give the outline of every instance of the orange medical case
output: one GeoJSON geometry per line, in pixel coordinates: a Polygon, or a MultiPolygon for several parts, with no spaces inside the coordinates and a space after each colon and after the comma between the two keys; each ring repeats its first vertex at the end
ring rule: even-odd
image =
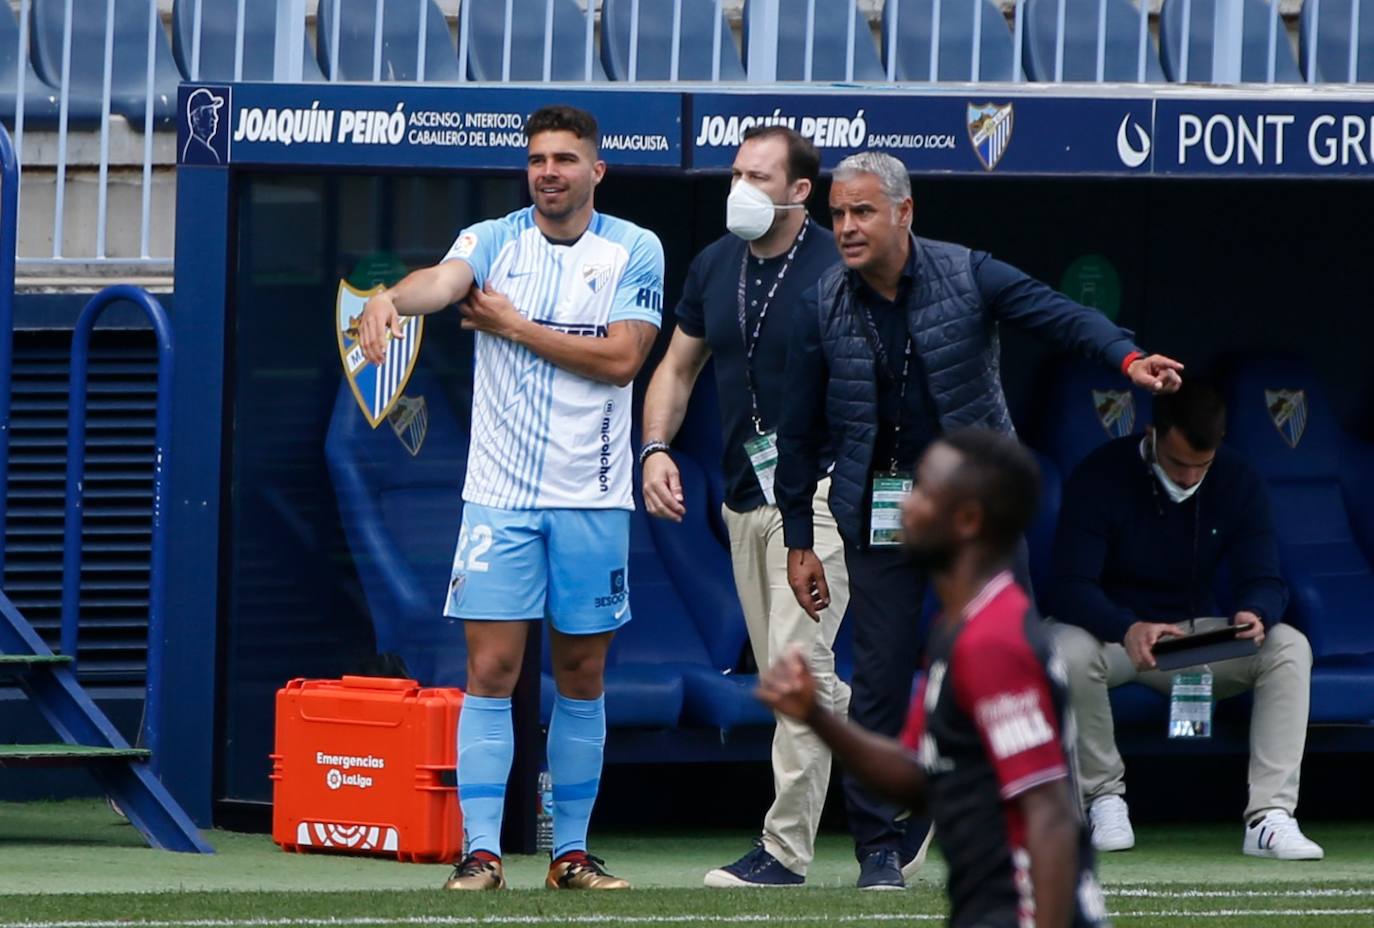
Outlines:
{"type": "Polygon", "coordinates": [[[325,850],[391,856],[403,861],[446,862],[460,857],[463,833],[456,786],[457,726],[463,695],[457,688],[422,688],[415,680],[345,676],[339,680],[292,680],[277,693],[272,780],[274,784],[273,840],[286,851],[325,850]]]}

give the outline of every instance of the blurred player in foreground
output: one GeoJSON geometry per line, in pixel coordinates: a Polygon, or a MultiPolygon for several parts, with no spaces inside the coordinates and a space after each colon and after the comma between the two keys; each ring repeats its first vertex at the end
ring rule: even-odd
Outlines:
{"type": "Polygon", "coordinates": [[[929,570],[943,608],[930,636],[928,672],[915,696],[900,740],[877,736],[818,706],[813,678],[802,657],[794,651],[762,676],[759,697],[776,711],[807,722],[851,773],[875,790],[917,809],[928,805],[949,870],[950,924],[959,928],[1102,928],[1106,923],[1102,895],[1094,873],[1093,854],[1074,786],[1073,732],[1064,667],[1053,654],[1040,619],[1010,573],[1016,546],[1037,508],[1040,475],[1032,458],[1012,437],[980,429],[961,429],[935,441],[921,459],[914,487],[902,506],[905,546],[912,563],[929,570]]]}

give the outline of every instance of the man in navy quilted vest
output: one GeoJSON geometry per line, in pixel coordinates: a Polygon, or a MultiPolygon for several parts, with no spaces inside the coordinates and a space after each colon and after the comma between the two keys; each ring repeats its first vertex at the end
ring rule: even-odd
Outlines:
{"type": "Polygon", "coordinates": [[[1249,791],[1242,848],[1247,855],[1288,860],[1321,860],[1324,849],[1304,836],[1294,818],[1308,719],[1313,651],[1303,633],[1282,621],[1287,599],[1264,480],[1241,454],[1222,445],[1227,410],[1219,392],[1204,380],[1193,379],[1175,395],[1157,398],[1148,434],[1123,437],[1102,445],[1080,463],[1067,482],[1054,548],[1054,640],[1068,668],[1078,736],[1082,791],[1097,851],[1121,851],[1135,844],[1125,800],[1124,764],[1115,744],[1109,689],[1137,681],[1171,696],[1170,737],[1210,737],[1212,699],[1254,690],[1250,729],[1249,791]],[[1158,668],[1155,650],[1162,639],[1226,628],[1254,644],[1230,659],[1215,653],[1206,665],[1183,666],[1174,674],[1158,668]],[[1213,593],[1221,565],[1228,569],[1233,608],[1222,614],[1213,593]]]}
{"type": "MultiPolygon", "coordinates": [[[[962,426],[981,426],[1010,433],[1013,429],[1000,379],[998,325],[1004,322],[1030,331],[1057,348],[1100,360],[1139,386],[1160,393],[1178,389],[1182,366],[1170,358],[1142,353],[1125,330],[1007,264],[963,246],[914,237],[911,230],[914,209],[909,176],[900,160],[880,152],[866,152],[845,158],[834,171],[830,199],[833,230],[843,263],[822,276],[793,319],[775,487],[789,556],[788,581],[801,606],[816,615],[830,600],[825,571],[814,550],[813,507],[817,460],[828,446],[834,456],[829,503],[845,545],[854,651],[851,718],[865,728],[892,737],[900,732],[924,638],[921,614],[929,577],[906,562],[901,546],[900,502],[913,484],[914,465],[934,438],[962,426]]],[[[902,888],[901,864],[929,828],[846,776],[847,813],[861,867],[861,888],[902,888]]]]}

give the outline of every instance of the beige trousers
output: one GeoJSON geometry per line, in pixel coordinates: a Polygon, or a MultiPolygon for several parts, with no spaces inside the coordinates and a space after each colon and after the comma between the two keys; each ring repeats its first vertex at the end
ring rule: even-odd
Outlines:
{"type": "MultiPolygon", "coordinates": [[[[1246,820],[1269,808],[1295,812],[1308,718],[1312,656],[1307,638],[1292,626],[1281,623],[1271,627],[1255,656],[1211,663],[1215,698],[1221,699],[1254,689],[1250,733],[1249,792],[1246,820]]],[[[1124,795],[1124,765],[1115,744],[1108,690],[1129,682],[1141,682],[1167,695],[1170,690],[1173,672],[1136,670],[1121,643],[1104,644],[1083,628],[1061,623],[1052,623],[1054,642],[1068,670],[1072,705],[1078,728],[1077,746],[1085,805],[1102,795],[1124,795]]],[[[1191,623],[1196,631],[1206,631],[1228,624],[1225,618],[1200,618],[1191,623]]]]}
{"type": "MultiPolygon", "coordinates": [[[[848,603],[849,591],[842,543],[828,505],[829,479],[821,481],[814,498],[814,551],[823,564],[830,591],[830,604],[816,623],[799,607],[787,581],[787,549],[784,544],[780,511],[767,504],[744,514],[722,509],[730,539],[733,573],[755,660],[764,669],[793,645],[800,645],[816,679],[820,703],[840,715],[848,715],[850,687],[836,676],[833,644],[848,603]]],[[[764,819],[763,842],[765,849],[791,871],[805,875],[814,855],[815,838],[830,778],[832,755],[806,724],[778,716],[772,746],[775,799],[764,819]]]]}

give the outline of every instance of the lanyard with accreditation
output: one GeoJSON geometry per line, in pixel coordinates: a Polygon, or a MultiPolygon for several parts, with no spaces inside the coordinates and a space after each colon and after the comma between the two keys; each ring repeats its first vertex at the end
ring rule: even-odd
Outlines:
{"type": "MultiPolygon", "coordinates": [[[[897,381],[899,391],[896,420],[893,424],[892,456],[886,473],[875,473],[872,481],[869,526],[869,544],[873,547],[889,547],[901,544],[901,502],[914,485],[913,474],[897,470],[897,456],[900,446],[902,423],[914,349],[913,339],[908,331],[906,338],[900,377],[897,381]]],[[[864,324],[865,335],[875,356],[878,376],[891,383],[894,377],[888,354],[869,309],[865,306],[860,314],[864,324]]]]}
{"type": "Polygon", "coordinates": [[[744,443],[744,448],[767,503],[775,506],[774,482],[778,457],[776,428],[764,429],[758,403],[757,387],[753,367],[753,360],[769,308],[807,234],[811,221],[807,217],[801,228],[763,301],[751,334],[748,323],[746,304],[746,286],[750,253],[746,246],[742,257],[737,293],[738,320],[745,353],[745,376],[749,394],[752,420],[756,435],[744,443]]]}

